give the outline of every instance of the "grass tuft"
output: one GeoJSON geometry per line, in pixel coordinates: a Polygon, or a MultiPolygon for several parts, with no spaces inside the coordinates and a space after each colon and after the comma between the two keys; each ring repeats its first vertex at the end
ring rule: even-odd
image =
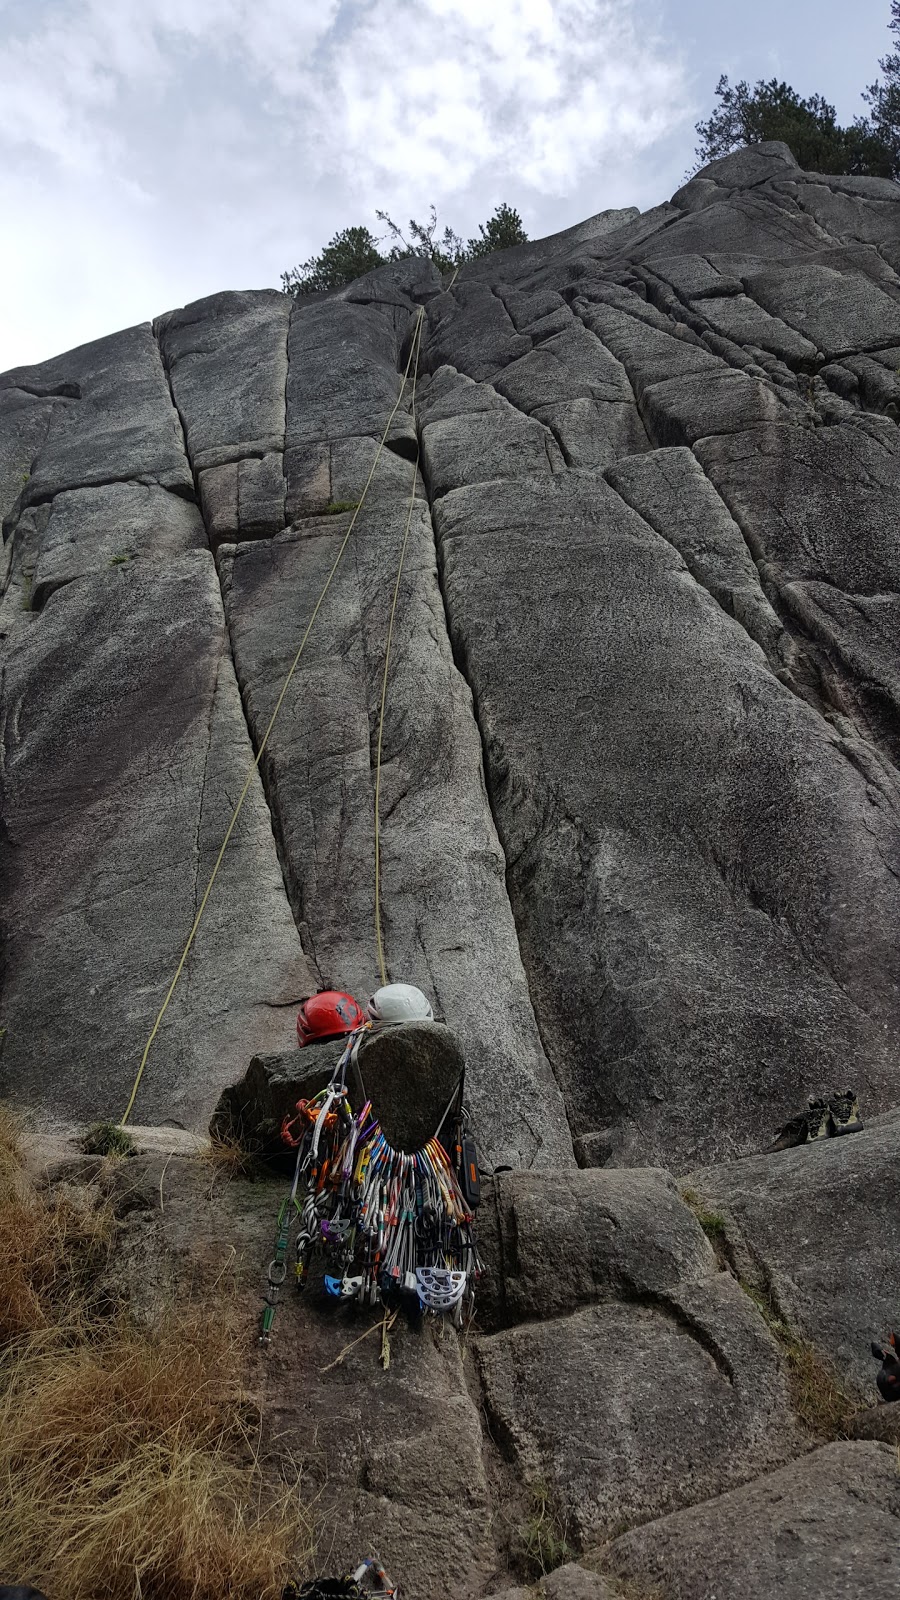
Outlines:
{"type": "Polygon", "coordinates": [[[16,1187],[21,1180],[24,1172],[24,1158],[21,1146],[21,1134],[18,1122],[8,1108],[0,1103],[0,1203],[4,1202],[10,1187],[16,1187]]]}
{"type": "Polygon", "coordinates": [[[567,1524],[555,1504],[549,1486],[540,1478],[529,1486],[530,1512],[518,1529],[517,1548],[513,1554],[528,1577],[538,1579],[575,1558],[575,1553],[567,1539],[567,1524]]]}
{"type": "Polygon", "coordinates": [[[257,1175],[259,1170],[259,1157],[253,1152],[248,1150],[235,1135],[220,1133],[211,1134],[208,1144],[203,1149],[201,1159],[212,1168],[214,1175],[228,1180],[243,1179],[251,1179],[257,1175]]]}
{"type": "Polygon", "coordinates": [[[834,1441],[850,1437],[848,1430],[851,1420],[859,1408],[859,1402],[842,1388],[837,1371],[829,1360],[810,1342],[798,1336],[780,1315],[771,1297],[739,1280],[744,1291],[756,1306],[779,1345],[786,1364],[792,1404],[799,1419],[817,1438],[834,1441]]]}
{"type": "Polygon", "coordinates": [[[340,501],[332,501],[325,506],[322,514],[327,516],[334,515],[345,512],[351,512],[357,510],[360,502],[340,501]]]}
{"type": "Polygon", "coordinates": [[[709,1240],[720,1266],[724,1268],[729,1266],[727,1242],[727,1224],[725,1216],[718,1212],[709,1210],[705,1205],[701,1196],[692,1188],[685,1186],[680,1189],[682,1199],[693,1213],[697,1221],[709,1240]]]}
{"type": "Polygon", "coordinates": [[[97,1156],[110,1156],[128,1157],[136,1155],[136,1148],[133,1140],[127,1129],[118,1124],[107,1122],[94,1124],[87,1129],[81,1141],[81,1148],[84,1153],[97,1156]]]}

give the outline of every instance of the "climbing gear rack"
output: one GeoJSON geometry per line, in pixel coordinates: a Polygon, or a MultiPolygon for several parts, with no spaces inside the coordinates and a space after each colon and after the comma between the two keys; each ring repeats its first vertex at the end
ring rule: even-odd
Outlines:
{"type": "Polygon", "coordinates": [[[362,1027],[351,1037],[328,1086],[313,1097],[301,1100],[281,1128],[285,1143],[298,1151],[292,1190],[279,1211],[275,1253],[270,1267],[261,1341],[268,1344],[278,1295],[286,1276],[287,1238],[296,1214],[295,1273],[298,1289],[307,1285],[313,1258],[320,1253],[325,1261],[324,1290],[331,1299],[367,1305],[405,1306],[412,1311],[451,1317],[458,1327],[471,1314],[480,1266],[474,1230],[474,1214],[479,1198],[477,1156],[462,1104],[461,1083],[436,1133],[416,1152],[403,1152],[390,1146],[367,1098],[357,1114],[351,1109],[345,1080],[367,1029],[362,1027]],[[303,1187],[302,1206],[296,1197],[303,1187]]]}
{"type": "Polygon", "coordinates": [[[340,1578],[317,1578],[301,1584],[291,1584],[284,1593],[283,1600],[398,1600],[399,1588],[388,1576],[378,1560],[370,1558],[362,1562],[353,1573],[340,1578]]]}

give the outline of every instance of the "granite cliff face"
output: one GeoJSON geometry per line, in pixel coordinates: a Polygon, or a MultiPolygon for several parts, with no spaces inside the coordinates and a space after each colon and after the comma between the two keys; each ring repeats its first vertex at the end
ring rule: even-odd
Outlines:
{"type": "MultiPolygon", "coordinates": [[[[325,1484],[343,1475],[341,1551],[373,1542],[419,1594],[500,1590],[526,1486],[548,1485],[575,1555],[611,1543],[603,1580],[579,1568],[547,1596],[620,1593],[623,1580],[674,1597],[896,1593],[899,1492],[883,1442],[820,1443],[793,1406],[789,1355],[746,1288],[774,1305],[780,1325],[829,1356],[860,1401],[872,1386],[868,1347],[897,1317],[895,1195],[900,1097],[900,673],[900,188],[886,181],[803,174],[783,145],[759,145],[715,163],[651,213],[617,212],[467,267],[449,289],[427,262],[399,262],[331,295],[292,303],[276,292],[224,293],[0,380],[0,491],[7,551],[3,602],[4,985],[0,1092],[46,1129],[120,1114],[246,772],[352,512],[397,398],[419,307],[425,322],[414,409],[403,395],[369,493],[252,786],[205,920],[147,1069],[135,1117],[200,1129],[253,1054],[290,1048],[297,999],[327,979],[365,995],[377,983],[373,918],[373,755],[387,624],[418,445],[421,456],[395,630],[382,781],[384,925],[390,974],[421,984],[465,1046],[470,1100],[488,1165],[507,1165],[483,1214],[490,1273],[483,1329],[463,1362],[455,1341],[406,1347],[384,1378],[376,1430],[365,1358],[340,1376],[355,1449],[329,1460],[325,1484]],[[779,1123],[811,1095],[852,1082],[874,1127],[824,1148],[759,1157],[779,1123]],[[715,1253],[670,1174],[717,1220],[715,1253]],[[442,1587],[448,1523],[460,1571],[442,1587]]],[[[317,1372],[333,1334],[298,1313],[273,1368],[284,1397],[299,1359],[317,1372]]],[[[327,1409],[329,1382],[317,1377],[280,1417],[301,1443],[327,1409]]],[[[243,1217],[244,1237],[263,1260],[267,1227],[243,1217]]]]}

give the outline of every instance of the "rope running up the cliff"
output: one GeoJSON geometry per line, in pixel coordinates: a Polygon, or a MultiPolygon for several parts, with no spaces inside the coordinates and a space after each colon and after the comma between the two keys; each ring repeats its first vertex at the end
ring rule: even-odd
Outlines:
{"type": "Polygon", "coordinates": [[[420,451],[415,412],[416,388],[423,313],[420,309],[414,338],[415,354],[411,392],[411,419],[416,441],[410,496],[393,593],[386,644],[379,716],[375,770],[374,813],[374,919],[377,955],[381,985],[388,984],[381,920],[381,872],[380,797],[384,724],[393,634],[401,581],[415,503],[420,451]]]}
{"type": "MultiPolygon", "coordinates": [[[[281,688],[258,749],[248,771],[176,969],[145,1045],[137,1073],[121,1123],[126,1124],[133,1109],[151,1050],[166,1012],[180,980],[237,821],[312,630],[341,562],[365,501],[390,430],[399,407],[412,369],[412,416],[415,421],[415,395],[424,311],[420,306],[415,323],[412,342],[399,393],[386,423],[363,491],[327,576],[281,688]]],[[[418,434],[409,505],[394,588],[387,638],[380,708],[375,775],[375,927],[378,962],[382,983],[387,982],[381,925],[380,865],[380,825],[379,810],[383,736],[391,647],[401,579],[414,507],[419,458],[418,434]]]]}

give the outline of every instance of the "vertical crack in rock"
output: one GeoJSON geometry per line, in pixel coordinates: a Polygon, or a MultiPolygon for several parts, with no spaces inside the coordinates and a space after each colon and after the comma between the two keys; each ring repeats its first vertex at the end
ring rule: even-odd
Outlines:
{"type": "MultiPolygon", "coordinates": [[[[238,695],[250,748],[256,755],[257,743],[245,699],[245,688],[238,671],[227,607],[218,563],[216,559],[203,501],[199,488],[199,478],[189,450],[186,422],[177,403],[169,369],[154,325],[154,339],[174,410],[179,422],[183,450],[193,477],[195,501],[202,517],[210,551],[213,556],[222,603],[223,621],[223,656],[226,644],[238,689],[238,695]]],[[[264,757],[257,765],[261,790],[266,805],[286,898],[305,953],[309,955],[303,935],[305,931],[293,911],[293,901],[277,810],[271,791],[271,777],[264,757]]],[[[222,657],[220,657],[210,709],[210,745],[207,749],[207,762],[211,745],[212,725],[222,657]]],[[[198,850],[202,820],[206,773],[205,769],[198,816],[198,850]]],[[[287,364],[289,370],[290,360],[288,343],[287,364]]],[[[195,915],[197,908],[195,891],[195,915]]]]}
{"type": "MultiPolygon", "coordinates": [[[[424,464],[425,456],[422,440],[422,425],[416,417],[423,480],[428,502],[428,516],[434,547],[437,582],[442,606],[443,622],[455,669],[466,686],[473,720],[478,736],[481,753],[481,773],[485,796],[504,865],[505,896],[516,937],[517,950],[525,975],[533,1017],[543,1051],[560,1093],[560,1097],[574,1151],[574,1135],[566,1092],[544,1037],[538,1012],[530,993],[527,967],[522,954],[515,904],[509,890],[509,862],[502,821],[495,801],[493,764],[480,716],[477,692],[467,668],[465,653],[453,624],[445,580],[442,543],[437,533],[432,515],[432,494],[428,474],[424,464]]],[[[525,1116],[525,1120],[536,1139],[537,1132],[525,1116]]]]}
{"type": "MultiPolygon", "coordinates": [[[[203,821],[210,757],[212,748],[214,725],[219,688],[220,675],[228,636],[226,629],[223,629],[221,643],[208,710],[207,737],[200,788],[195,845],[195,860],[193,906],[194,915],[192,927],[196,921],[200,898],[200,879],[201,873],[203,821]]],[[[193,962],[194,954],[193,947],[188,958],[189,964],[193,962]]]]}

